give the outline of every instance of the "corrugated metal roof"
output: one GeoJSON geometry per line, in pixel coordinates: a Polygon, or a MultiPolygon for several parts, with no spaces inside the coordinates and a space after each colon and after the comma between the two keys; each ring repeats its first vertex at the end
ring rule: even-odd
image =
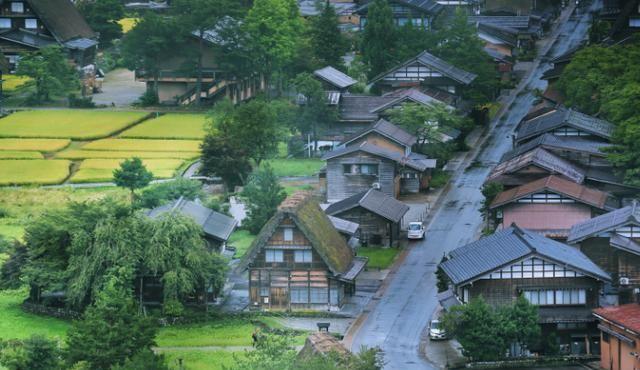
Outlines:
{"type": "Polygon", "coordinates": [[[312,73],[316,76],[341,89],[343,89],[353,85],[359,82],[342,72],[330,66],[328,66],[321,69],[316,70],[312,73]]]}
{"type": "Polygon", "coordinates": [[[552,175],[505,191],[498,194],[490,206],[491,209],[502,206],[537,192],[547,191],[563,195],[575,200],[594,207],[605,209],[605,205],[608,197],[607,193],[584,186],[557,176],[552,175]]]}
{"type": "Polygon", "coordinates": [[[550,133],[546,133],[526,143],[516,146],[516,148],[504,154],[502,161],[508,160],[534,149],[540,147],[551,150],[556,149],[564,151],[586,153],[601,157],[606,157],[605,149],[612,146],[612,144],[591,140],[579,137],[563,137],[554,135],[550,133]]]}
{"type": "Polygon", "coordinates": [[[457,285],[468,282],[485,274],[496,270],[504,266],[522,259],[528,256],[538,256],[564,265],[581,273],[601,280],[610,281],[610,276],[600,268],[578,249],[542,236],[536,233],[514,226],[512,226],[504,230],[454,250],[449,255],[450,259],[440,265],[452,282],[457,285]]]}
{"type": "Polygon", "coordinates": [[[522,30],[528,30],[531,24],[531,16],[468,16],[467,20],[469,24],[484,23],[504,27],[522,30]]]}
{"type": "Polygon", "coordinates": [[[502,162],[495,167],[487,178],[487,182],[492,181],[503,175],[513,173],[529,165],[534,165],[546,170],[551,174],[560,174],[577,183],[583,183],[585,176],[584,170],[561,158],[541,148],[536,149],[502,162]]]}
{"type": "Polygon", "coordinates": [[[410,88],[408,89],[404,89],[391,92],[384,95],[386,97],[398,97],[394,100],[393,100],[373,109],[372,112],[376,112],[379,113],[398,104],[406,102],[412,102],[424,105],[444,104],[448,110],[455,110],[455,108],[444,101],[439,100],[433,97],[428,95],[416,88],[410,88]]]}
{"type": "Polygon", "coordinates": [[[359,95],[351,95],[343,94],[339,104],[339,120],[344,121],[357,121],[372,122],[378,119],[379,115],[373,110],[378,107],[389,102],[396,100],[398,98],[391,96],[381,96],[359,95]]]}
{"type": "Polygon", "coordinates": [[[417,142],[417,138],[402,128],[384,119],[380,119],[368,127],[348,138],[342,143],[347,146],[354,141],[372,132],[375,132],[392,140],[402,145],[409,147],[413,146],[417,142]]]}
{"type": "Polygon", "coordinates": [[[335,229],[341,233],[353,236],[355,235],[360,227],[361,226],[357,223],[329,215],[329,218],[335,229]]]}
{"type": "Polygon", "coordinates": [[[435,168],[436,160],[430,159],[425,156],[413,153],[408,157],[398,152],[386,149],[370,143],[364,142],[362,144],[340,148],[327,153],[322,158],[322,160],[328,160],[360,151],[391,160],[403,166],[406,166],[419,171],[424,171],[430,168],[435,168]]]}
{"type": "Polygon", "coordinates": [[[569,236],[567,242],[572,243],[577,243],[585,239],[616,228],[629,224],[640,225],[640,207],[635,199],[632,204],[614,211],[599,216],[573,226],[569,236]]]}
{"type": "Polygon", "coordinates": [[[198,203],[182,198],[181,198],[159,207],[153,209],[147,212],[147,215],[152,218],[157,218],[168,213],[178,212],[193,219],[199,225],[203,228],[204,233],[215,238],[223,241],[227,241],[229,237],[234,230],[237,224],[236,220],[223,214],[214,211],[198,203]]]}
{"type": "Polygon", "coordinates": [[[517,141],[525,140],[534,136],[542,134],[564,126],[572,127],[603,138],[608,140],[612,137],[615,126],[607,121],[572,110],[564,108],[560,108],[553,112],[539,116],[521,124],[517,134],[517,141]]]}
{"type": "Polygon", "coordinates": [[[353,257],[351,265],[347,271],[339,276],[339,279],[348,281],[352,281],[356,279],[359,274],[363,271],[366,266],[368,262],[368,257],[359,257],[355,256],[357,257],[353,257]]]}
{"type": "Polygon", "coordinates": [[[324,211],[329,215],[337,215],[353,208],[359,206],[386,219],[396,223],[400,222],[401,218],[409,211],[409,206],[375,189],[371,189],[357,194],[338,202],[332,204],[324,211]]]}
{"type": "Polygon", "coordinates": [[[640,256],[640,244],[632,239],[622,236],[618,234],[613,234],[610,239],[609,242],[612,247],[634,254],[640,256]]]}

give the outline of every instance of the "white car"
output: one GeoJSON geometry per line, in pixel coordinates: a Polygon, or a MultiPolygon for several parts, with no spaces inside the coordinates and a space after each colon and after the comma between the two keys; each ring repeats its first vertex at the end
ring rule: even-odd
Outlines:
{"type": "Polygon", "coordinates": [[[431,340],[443,340],[447,339],[447,334],[442,326],[442,323],[438,320],[431,320],[429,327],[429,336],[431,340]]]}
{"type": "Polygon", "coordinates": [[[410,222],[408,228],[408,235],[407,233],[408,239],[423,239],[425,236],[425,229],[422,223],[423,222],[410,222]]]}

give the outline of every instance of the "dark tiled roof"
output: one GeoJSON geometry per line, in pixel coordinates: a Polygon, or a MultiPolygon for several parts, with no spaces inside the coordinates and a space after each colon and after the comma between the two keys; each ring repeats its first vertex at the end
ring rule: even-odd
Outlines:
{"type": "Polygon", "coordinates": [[[487,179],[487,181],[492,181],[500,176],[516,172],[521,169],[527,166],[532,165],[545,169],[551,174],[560,174],[577,183],[583,183],[585,176],[585,171],[569,162],[549,152],[542,148],[535,149],[502,162],[494,168],[487,179]]]}
{"type": "Polygon", "coordinates": [[[564,151],[587,153],[601,157],[606,157],[605,148],[613,146],[611,144],[595,141],[580,137],[562,137],[547,133],[546,133],[530,141],[518,146],[514,149],[508,152],[502,157],[502,161],[508,160],[539,147],[552,150],[557,149],[564,151]]]}
{"type": "Polygon", "coordinates": [[[341,89],[343,89],[353,85],[357,83],[358,81],[354,79],[340,71],[330,66],[328,66],[321,69],[319,69],[313,72],[314,75],[335,86],[341,89]]]}
{"type": "Polygon", "coordinates": [[[352,236],[356,234],[360,226],[358,223],[353,222],[336,217],[332,216],[328,216],[331,222],[334,227],[338,232],[352,236]]]}
{"type": "Polygon", "coordinates": [[[392,140],[402,145],[409,147],[413,146],[417,142],[417,138],[400,127],[395,125],[384,119],[379,119],[379,120],[344,141],[343,144],[346,145],[372,132],[375,132],[392,140]]]}
{"type": "Polygon", "coordinates": [[[223,214],[214,211],[195,202],[185,199],[181,198],[162,206],[153,209],[147,212],[147,215],[152,218],[157,218],[168,213],[178,212],[193,219],[199,225],[203,228],[204,233],[215,238],[223,241],[227,241],[229,237],[234,230],[237,224],[236,220],[223,214]]]}
{"type": "Polygon", "coordinates": [[[358,206],[396,223],[399,222],[409,209],[409,206],[375,189],[371,189],[357,194],[338,202],[332,204],[324,211],[330,215],[337,215],[358,206]]]}
{"type": "Polygon", "coordinates": [[[440,304],[445,311],[447,311],[451,308],[457,306],[462,305],[462,304],[451,288],[445,291],[437,294],[437,298],[440,304]]]}
{"type": "Polygon", "coordinates": [[[98,43],[97,41],[93,39],[83,38],[78,38],[64,43],[65,48],[80,50],[85,50],[93,47],[99,44],[98,43]]]}
{"type": "Polygon", "coordinates": [[[62,43],[78,38],[82,38],[95,39],[97,36],[87,23],[84,18],[70,0],[28,0],[28,2],[38,15],[49,30],[61,44],[62,43]]]}
{"type": "MultiPolygon", "coordinates": [[[[432,15],[436,15],[440,13],[445,7],[434,0],[392,0],[395,2],[412,8],[432,15]]],[[[365,13],[367,9],[373,1],[368,1],[357,9],[357,12],[361,13],[365,13]]]]}
{"type": "Polygon", "coordinates": [[[22,29],[12,29],[5,32],[0,33],[0,38],[9,41],[14,42],[36,48],[40,48],[55,44],[57,43],[55,39],[49,36],[44,35],[35,33],[31,31],[22,29]]]}
{"type": "Polygon", "coordinates": [[[491,209],[505,205],[532,194],[544,191],[548,191],[563,195],[580,202],[597,208],[604,209],[608,198],[608,194],[597,190],[588,188],[584,186],[557,176],[552,175],[502,192],[497,195],[490,206],[491,209]]]}
{"type": "Polygon", "coordinates": [[[562,108],[527,121],[522,123],[519,128],[517,136],[517,141],[521,141],[534,136],[554,130],[563,126],[567,126],[607,139],[611,138],[615,127],[607,121],[594,117],[569,109],[562,108]]]}
{"type": "Polygon", "coordinates": [[[497,43],[506,44],[512,47],[516,47],[518,44],[518,38],[519,30],[512,28],[504,27],[493,24],[483,23],[477,23],[478,32],[478,36],[482,39],[491,43],[497,43]]]}
{"type": "Polygon", "coordinates": [[[637,335],[640,335],[640,305],[636,303],[626,304],[626,305],[598,308],[593,311],[596,316],[603,319],[623,327],[624,328],[633,332],[637,335]]]}
{"type": "Polygon", "coordinates": [[[351,264],[349,268],[345,273],[341,274],[339,278],[342,280],[351,281],[355,280],[358,275],[362,272],[366,266],[368,261],[368,257],[357,257],[356,255],[353,259],[351,264]]]}
{"type": "Polygon", "coordinates": [[[613,234],[610,239],[609,242],[612,247],[634,254],[640,256],[640,244],[632,239],[622,236],[618,234],[613,234]]]}
{"type": "Polygon", "coordinates": [[[457,285],[468,282],[485,274],[529,256],[540,256],[594,278],[609,281],[611,277],[595,264],[578,249],[544,237],[534,232],[512,226],[506,229],[454,250],[450,254],[450,259],[440,265],[452,282],[457,285]]]}
{"type": "MultiPolygon", "coordinates": [[[[300,14],[305,17],[310,16],[314,16],[319,15],[322,8],[318,9],[318,2],[314,0],[299,0],[299,6],[300,14]]],[[[348,15],[353,13],[356,9],[357,5],[353,3],[343,2],[345,3],[337,2],[330,2],[330,5],[334,7],[335,10],[338,15],[344,14],[348,15]]],[[[320,4],[324,5],[324,2],[320,4]]]]}
{"type": "Polygon", "coordinates": [[[468,16],[467,21],[472,24],[481,23],[489,24],[504,27],[522,30],[528,30],[531,24],[531,16],[468,16]]]}
{"type": "Polygon", "coordinates": [[[437,160],[428,158],[422,155],[413,153],[409,156],[406,156],[396,151],[386,149],[370,143],[364,142],[361,144],[337,149],[325,154],[322,158],[322,160],[327,160],[360,151],[391,160],[403,166],[409,167],[419,171],[423,171],[430,168],[435,168],[437,160]]]}
{"type": "Polygon", "coordinates": [[[439,100],[432,96],[428,95],[416,88],[411,88],[407,89],[398,90],[382,95],[385,97],[395,97],[397,98],[373,109],[373,112],[379,113],[398,104],[406,102],[411,102],[424,105],[445,104],[450,110],[456,109],[447,103],[447,102],[439,100]]]}
{"type": "Polygon", "coordinates": [[[335,276],[340,277],[351,272],[355,264],[352,250],[347,244],[344,237],[340,235],[331,222],[327,215],[323,212],[318,203],[313,200],[309,192],[297,192],[286,199],[281,203],[275,215],[263,227],[240,264],[239,268],[246,268],[255,258],[258,253],[266,244],[285,218],[290,218],[310,242],[313,248],[321,257],[329,269],[335,276]]]}
{"type": "Polygon", "coordinates": [[[390,96],[349,95],[343,94],[339,104],[339,119],[342,121],[360,121],[371,122],[377,120],[379,116],[374,110],[382,105],[397,99],[396,97],[390,96]]]}
{"type": "Polygon", "coordinates": [[[588,238],[599,234],[625,225],[631,223],[636,225],[640,225],[640,206],[636,200],[630,205],[619,209],[596,217],[573,226],[568,237],[567,242],[572,243],[577,243],[588,238]]]}

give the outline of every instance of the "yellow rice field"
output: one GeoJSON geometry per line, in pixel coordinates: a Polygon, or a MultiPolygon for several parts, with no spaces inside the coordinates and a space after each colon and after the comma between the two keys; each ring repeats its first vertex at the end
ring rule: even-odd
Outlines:
{"type": "Polygon", "coordinates": [[[153,151],[164,152],[198,152],[200,149],[200,145],[201,141],[197,140],[161,140],[149,139],[145,140],[141,139],[103,139],[101,140],[93,141],[83,146],[82,149],[87,150],[125,151],[142,151],[149,152],[153,151]]]}
{"type": "Polygon", "coordinates": [[[204,126],[206,119],[206,115],[200,114],[166,114],[154,119],[145,121],[123,132],[119,137],[128,138],[157,139],[190,139],[201,140],[205,134],[204,126]]]}
{"type": "Polygon", "coordinates": [[[69,169],[71,162],[67,160],[46,160],[36,159],[30,160],[10,159],[0,160],[0,185],[14,185],[37,184],[57,184],[62,182],[69,174],[69,169]]]}

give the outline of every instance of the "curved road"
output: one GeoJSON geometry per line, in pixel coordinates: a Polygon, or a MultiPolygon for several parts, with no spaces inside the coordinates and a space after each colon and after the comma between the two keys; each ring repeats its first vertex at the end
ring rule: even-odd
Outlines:
{"type": "MultiPolygon", "coordinates": [[[[486,142],[480,149],[475,164],[465,169],[464,165],[454,174],[451,188],[428,226],[426,240],[412,246],[405,260],[397,270],[384,294],[354,334],[351,349],[357,351],[363,346],[382,348],[387,369],[407,370],[414,369],[437,369],[435,365],[421,357],[419,349],[424,330],[438,305],[435,273],[436,267],[444,253],[468,243],[476,239],[482,223],[479,211],[483,198],[479,190],[492,167],[511,146],[511,137],[517,124],[527,113],[535,99],[531,90],[545,88],[546,82],[539,79],[541,74],[550,67],[547,63],[537,64],[522,86],[525,93],[518,94],[507,111],[503,114],[505,118],[492,122],[494,128],[486,142]]],[[[570,17],[560,28],[557,39],[546,54],[556,56],[579,44],[587,35],[591,15],[586,13],[570,17]]],[[[591,6],[595,9],[598,5],[597,1],[591,6]]]]}

